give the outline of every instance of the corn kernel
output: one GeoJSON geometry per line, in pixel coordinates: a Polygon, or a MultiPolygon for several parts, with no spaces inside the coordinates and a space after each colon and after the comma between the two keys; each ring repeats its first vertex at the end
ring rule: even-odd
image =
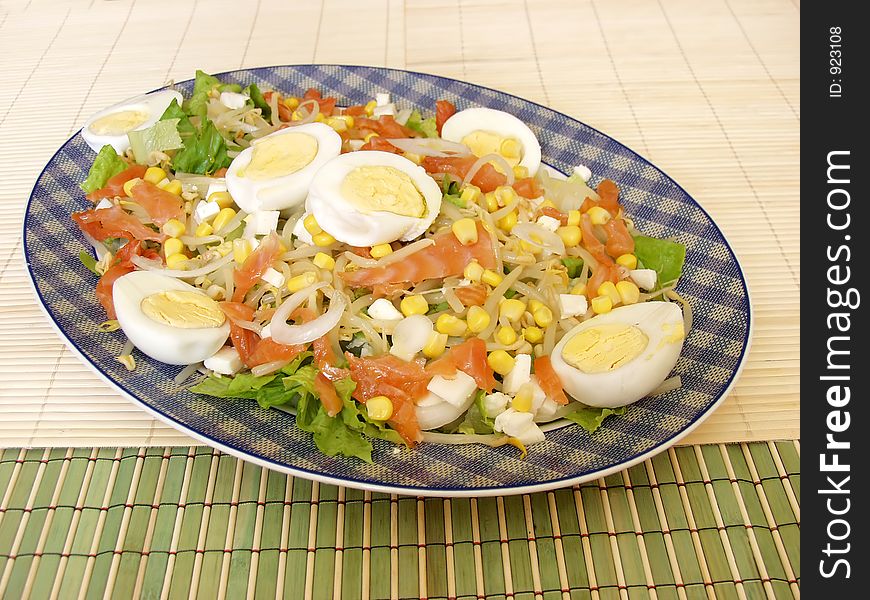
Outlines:
{"type": "Polygon", "coordinates": [[[581,228],[575,225],[571,226],[559,227],[556,232],[562,240],[566,247],[576,247],[580,242],[582,238],[581,228]]]}
{"type": "Polygon", "coordinates": [[[321,122],[321,123],[325,121],[325,116],[322,112],[318,112],[315,118],[315,122],[321,122]]]}
{"type": "Polygon", "coordinates": [[[540,209],[545,208],[553,208],[558,209],[554,202],[548,199],[546,199],[538,205],[539,210],[540,209]]]}
{"type": "Polygon", "coordinates": [[[377,137],[380,135],[377,133],[372,132],[364,136],[364,142],[366,143],[370,142],[372,138],[377,137]]]}
{"type": "Polygon", "coordinates": [[[474,282],[479,282],[484,274],[484,270],[482,266],[476,261],[471,261],[465,268],[463,272],[463,276],[467,279],[474,282]]]}
{"type": "Polygon", "coordinates": [[[510,186],[498,186],[494,191],[495,196],[499,206],[502,207],[506,206],[518,198],[517,192],[510,186]]]}
{"type": "Polygon", "coordinates": [[[533,317],[536,324],[540,327],[546,327],[550,325],[553,321],[553,316],[552,312],[550,308],[546,306],[542,306],[533,312],[533,317]]]}
{"type": "Polygon", "coordinates": [[[633,270],[637,268],[637,259],[636,255],[632,254],[624,254],[619,256],[616,260],[617,264],[625,267],[628,269],[633,270]]]}
{"type": "Polygon", "coordinates": [[[591,223],[594,225],[603,225],[607,223],[611,218],[610,213],[605,209],[599,206],[594,206],[588,210],[587,214],[589,215],[591,223]]]}
{"type": "Polygon", "coordinates": [[[349,115],[341,115],[337,118],[344,120],[347,127],[348,128],[353,128],[355,123],[353,116],[349,115]]]}
{"type": "Polygon", "coordinates": [[[435,328],[439,333],[443,333],[455,337],[463,336],[466,332],[467,326],[466,322],[452,315],[446,314],[442,314],[437,319],[435,328]]]}
{"type": "Polygon", "coordinates": [[[637,303],[639,300],[640,292],[638,286],[633,282],[629,280],[624,280],[616,283],[616,288],[622,303],[626,305],[637,303]]]}
{"type": "Polygon", "coordinates": [[[430,336],[425,346],[423,347],[422,352],[424,356],[431,359],[440,357],[445,352],[448,339],[448,335],[446,334],[433,331],[430,336]]]}
{"type": "Polygon", "coordinates": [[[298,111],[294,110],[291,115],[291,121],[298,121],[302,119],[302,117],[299,113],[298,111]]]}
{"type": "Polygon", "coordinates": [[[326,124],[328,125],[336,131],[340,133],[348,130],[346,121],[337,117],[330,117],[326,119],[326,124]]]}
{"type": "Polygon", "coordinates": [[[499,207],[498,202],[494,193],[492,192],[487,192],[485,195],[485,202],[487,210],[491,213],[497,211],[499,207]]]}
{"type": "Polygon", "coordinates": [[[522,145],[516,138],[506,138],[500,143],[499,152],[503,157],[511,159],[516,159],[520,158],[522,150],[522,145]]]}
{"type": "Polygon", "coordinates": [[[171,237],[179,237],[185,233],[186,227],[184,223],[176,219],[169,219],[164,224],[162,228],[163,233],[171,237]]]}
{"type": "Polygon", "coordinates": [[[242,238],[233,240],[233,251],[234,261],[239,265],[243,264],[251,254],[252,248],[249,240],[242,238]]]}
{"type": "Polygon", "coordinates": [[[510,372],[513,368],[516,360],[504,350],[497,350],[490,353],[487,358],[487,361],[490,367],[497,373],[503,376],[510,372]]]}
{"type": "Polygon", "coordinates": [[[365,105],[365,111],[368,116],[372,116],[377,105],[376,101],[372,100],[365,105]]]}
{"type": "Polygon", "coordinates": [[[466,318],[469,330],[473,333],[480,333],[490,325],[491,318],[488,312],[483,308],[479,306],[471,306],[468,310],[466,318]]]}
{"type": "Polygon", "coordinates": [[[520,300],[513,298],[511,299],[507,299],[502,302],[499,308],[499,316],[505,318],[511,322],[515,322],[519,321],[526,309],[526,304],[520,300]]]}
{"type": "Polygon", "coordinates": [[[524,383],[519,389],[511,402],[511,408],[519,412],[530,412],[532,408],[534,390],[531,383],[524,383]]]}
{"type": "Polygon", "coordinates": [[[405,152],[404,157],[418,165],[422,163],[424,157],[418,153],[405,152]]]}
{"type": "Polygon", "coordinates": [[[141,178],[133,178],[123,184],[123,191],[128,197],[132,197],[132,188],[143,181],[141,178]]]}
{"type": "Polygon", "coordinates": [[[569,210],[567,218],[567,226],[579,226],[581,221],[581,214],[579,210],[569,210]]]}
{"type": "Polygon", "coordinates": [[[595,314],[602,314],[610,312],[613,307],[612,299],[608,296],[604,295],[602,296],[598,296],[591,300],[591,308],[595,314]]]}
{"type": "Polygon", "coordinates": [[[543,306],[546,306],[541,301],[534,299],[530,299],[528,305],[528,310],[533,313],[534,311],[543,306]]]}
{"type": "Polygon", "coordinates": [[[316,220],[313,214],[310,214],[304,218],[303,225],[307,232],[313,236],[323,232],[316,220]]]}
{"type": "Polygon", "coordinates": [[[184,254],[177,253],[166,257],[166,262],[167,268],[172,269],[183,269],[188,259],[184,254]]]}
{"type": "Polygon", "coordinates": [[[419,295],[410,295],[403,298],[400,303],[400,310],[405,316],[420,315],[425,315],[428,311],[429,307],[427,302],[423,296],[419,295]]]}
{"type": "Polygon", "coordinates": [[[149,167],[146,171],[143,177],[144,180],[153,184],[156,185],[168,176],[162,168],[154,166],[156,167],[149,167]]]}
{"type": "Polygon", "coordinates": [[[387,243],[379,244],[371,247],[370,251],[371,257],[377,259],[382,258],[392,253],[393,251],[391,245],[387,243]]]}
{"type": "Polygon", "coordinates": [[[495,337],[496,341],[502,345],[509,346],[516,342],[518,337],[516,332],[511,326],[503,326],[498,329],[495,337]]]}
{"type": "Polygon", "coordinates": [[[183,243],[179,239],[175,238],[170,238],[165,241],[163,246],[164,256],[168,257],[172,255],[177,254],[183,253],[184,247],[183,243]]]}
{"type": "Polygon", "coordinates": [[[233,250],[233,245],[231,241],[226,241],[214,247],[215,251],[219,253],[223,258],[230,254],[233,250]]]}
{"type": "Polygon", "coordinates": [[[319,252],[313,257],[312,261],[317,267],[328,270],[332,270],[335,265],[335,261],[333,257],[323,252],[319,252]]]}
{"type": "Polygon", "coordinates": [[[506,232],[510,232],[513,228],[518,222],[518,214],[516,210],[514,210],[509,213],[497,221],[497,226],[506,232]]]}
{"type": "Polygon", "coordinates": [[[213,233],[214,229],[211,224],[207,223],[208,222],[204,222],[197,226],[195,233],[195,237],[205,237],[210,235],[213,233]]]}
{"type": "Polygon", "coordinates": [[[536,344],[543,339],[543,330],[536,326],[531,326],[523,329],[523,335],[525,339],[532,344],[536,344]]]}
{"type": "Polygon", "coordinates": [[[333,244],[336,242],[335,238],[331,235],[324,231],[317,234],[312,236],[313,241],[316,246],[323,247],[328,246],[333,244]]]}
{"type": "Polygon", "coordinates": [[[503,276],[489,269],[485,269],[481,276],[481,281],[486,284],[494,287],[500,284],[503,280],[503,276]]]}
{"type": "Polygon", "coordinates": [[[570,293],[574,295],[586,295],[587,291],[587,286],[583,283],[578,283],[571,289],[570,293]]]}
{"type": "Polygon", "coordinates": [[[386,421],[393,415],[393,403],[387,396],[376,396],[367,400],[365,404],[367,413],[372,420],[379,421],[386,421]]]}
{"type": "Polygon", "coordinates": [[[620,296],[617,290],[615,285],[610,281],[604,281],[599,287],[597,291],[597,296],[607,295],[611,300],[613,305],[618,304],[621,300],[620,296]]]}
{"type": "Polygon", "coordinates": [[[234,202],[228,191],[218,191],[214,192],[208,196],[207,200],[210,201],[216,202],[221,209],[229,208],[233,206],[234,202]]]}
{"type": "Polygon", "coordinates": [[[524,179],[529,177],[529,172],[527,167],[519,165],[515,165],[512,170],[516,179],[524,179]]]}
{"type": "Polygon", "coordinates": [[[221,231],[226,226],[230,223],[230,222],[237,214],[235,210],[231,208],[223,208],[214,219],[211,226],[217,231],[221,231]]]}
{"type": "Polygon", "coordinates": [[[475,186],[471,185],[467,185],[462,191],[460,195],[460,200],[465,203],[466,207],[470,204],[477,204],[482,194],[479,188],[475,186]]]}
{"type": "Polygon", "coordinates": [[[182,184],[180,180],[176,179],[171,181],[163,187],[164,190],[175,195],[180,196],[183,190],[182,184]]]}
{"type": "Polygon", "coordinates": [[[284,105],[292,110],[294,110],[298,107],[300,103],[299,98],[295,97],[287,97],[282,100],[284,105]]]}
{"type": "Polygon", "coordinates": [[[317,274],[311,271],[307,271],[299,275],[292,277],[286,281],[286,286],[289,292],[294,293],[306,288],[316,283],[318,278],[317,274]]]}
{"type": "Polygon", "coordinates": [[[462,245],[471,245],[477,243],[478,239],[478,232],[476,224],[471,218],[463,218],[454,222],[451,227],[454,234],[462,245]]]}

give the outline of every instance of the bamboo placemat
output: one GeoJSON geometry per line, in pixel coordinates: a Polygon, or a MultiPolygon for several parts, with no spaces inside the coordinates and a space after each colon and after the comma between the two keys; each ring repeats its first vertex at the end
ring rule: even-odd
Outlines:
{"type": "Polygon", "coordinates": [[[799,598],[800,501],[799,444],[792,442],[680,447],[611,477],[577,487],[523,496],[446,500],[391,496],[323,485],[269,471],[204,447],[5,450],[0,457],[0,598],[404,598],[588,598],[592,599],[799,598]]]}
{"type": "Polygon", "coordinates": [[[685,441],[690,443],[797,438],[799,429],[798,136],[799,127],[798,10],[789,0],[647,1],[504,0],[403,2],[396,0],[361,3],[342,0],[285,3],[277,1],[101,0],[5,0],[0,6],[0,71],[5,92],[0,102],[0,446],[158,446],[190,443],[190,439],[145,414],[104,385],[64,347],[36,306],[23,269],[20,229],[25,202],[34,180],[52,153],[92,112],[123,98],[193,74],[195,68],[216,71],[271,64],[327,62],[381,65],[436,73],[498,88],[551,106],[610,134],[640,152],[675,178],[709,211],[731,241],[746,271],[754,306],[754,341],[746,368],[726,403],[685,441]]]}

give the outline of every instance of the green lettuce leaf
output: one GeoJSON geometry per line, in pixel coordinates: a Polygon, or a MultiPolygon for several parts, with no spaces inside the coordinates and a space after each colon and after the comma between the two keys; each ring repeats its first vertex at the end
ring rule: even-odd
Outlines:
{"type": "Polygon", "coordinates": [[[467,412],[464,420],[457,429],[458,432],[466,434],[490,434],[494,433],[494,419],[490,418],[487,414],[483,401],[485,394],[482,390],[478,390],[475,400],[467,412]]]}
{"type": "Polygon", "coordinates": [[[173,100],[161,116],[160,121],[177,119],[176,129],[183,140],[196,133],[196,129],[188,116],[179,105],[176,99],[173,100]]]}
{"type": "Polygon", "coordinates": [[[250,97],[255,107],[261,109],[263,118],[268,120],[271,116],[271,108],[265,99],[262,93],[256,84],[252,83],[245,89],[245,93],[250,97]]]}
{"type": "Polygon", "coordinates": [[[645,236],[638,236],[634,238],[635,244],[635,254],[645,268],[652,269],[657,272],[660,285],[664,286],[674,282],[680,277],[686,257],[686,247],[682,244],[676,242],[645,236]]]}
{"type": "Polygon", "coordinates": [[[221,168],[228,167],[231,161],[227,154],[227,149],[225,141],[211,121],[205,120],[201,130],[186,140],[183,149],[176,153],[172,160],[172,165],[175,170],[189,173],[208,174],[221,168]]]}
{"type": "Polygon", "coordinates": [[[191,98],[187,101],[186,112],[190,115],[205,118],[207,113],[207,106],[209,94],[212,90],[219,87],[221,83],[217,78],[197,69],[195,78],[194,89],[191,98]]]}
{"type": "Polygon", "coordinates": [[[97,260],[89,253],[85,251],[81,251],[79,254],[79,258],[83,265],[89,270],[96,275],[100,276],[101,275],[96,269],[97,260]]]}
{"type": "Polygon", "coordinates": [[[430,138],[438,137],[436,124],[436,120],[434,116],[427,119],[423,119],[421,113],[417,110],[413,110],[405,125],[409,128],[430,138]]]}
{"type": "Polygon", "coordinates": [[[625,411],[625,407],[613,408],[615,409],[606,408],[582,407],[564,416],[566,418],[578,424],[591,434],[595,432],[601,425],[606,418],[611,415],[622,415],[625,411]]]}
{"type": "Polygon", "coordinates": [[[583,258],[569,256],[561,259],[562,264],[566,267],[567,271],[568,277],[573,279],[580,276],[584,263],[583,258]]]}
{"type": "Polygon", "coordinates": [[[151,152],[173,150],[183,147],[182,140],[177,129],[180,119],[174,118],[160,120],[150,127],[143,130],[131,131],[127,133],[136,162],[140,164],[147,164],[148,158],[151,152]]]}
{"type": "Polygon", "coordinates": [[[104,145],[101,149],[96,158],[89,171],[88,176],[80,185],[81,189],[86,193],[90,193],[103,187],[110,178],[118,174],[126,169],[128,165],[117,153],[111,145],[104,145]]]}

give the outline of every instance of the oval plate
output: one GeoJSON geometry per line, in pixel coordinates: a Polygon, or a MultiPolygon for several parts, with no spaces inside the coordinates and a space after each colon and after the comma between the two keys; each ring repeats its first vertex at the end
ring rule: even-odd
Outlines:
{"type": "MultiPolygon", "coordinates": [[[[158,363],[136,352],[137,370],[129,372],[115,360],[126,340],[122,332],[100,333],[97,327],[106,317],[94,294],[95,278],[79,261],[79,252],[90,249],[69,215],[90,206],[77,185],[85,178],[95,155],[77,133],[56,152],[37,180],[28,203],[24,224],[24,253],[39,302],[71,349],[117,391],[155,416],[204,443],[241,458],[300,477],[382,492],[440,496],[475,496],[534,492],[577,483],[614,473],[666,449],[700,423],[724,399],[742,367],[749,346],[751,317],[747,285],[732,249],[707,213],[676,183],[650,163],[615,140],[571,118],[540,105],[484,87],[432,75],[382,68],[330,65],[299,65],[241,70],[220,74],[222,81],[257,85],[291,93],[314,87],[348,105],[364,103],[378,92],[389,92],[397,104],[431,111],[437,99],[449,99],[459,108],[485,106],[513,113],[533,129],[541,143],[544,161],[565,173],[578,163],[588,166],[594,174],[593,184],[607,177],[620,186],[622,203],[640,231],[656,237],[673,237],[688,246],[685,270],[678,289],[692,304],[695,321],[675,370],[684,383],[681,389],[631,405],[623,416],[609,418],[593,436],[574,424],[548,432],[546,442],[535,445],[524,461],[512,446],[493,449],[480,445],[451,446],[426,443],[411,451],[374,439],[373,465],[351,459],[326,457],[317,451],[309,435],[296,428],[293,416],[276,410],[263,410],[253,401],[220,399],[193,394],[173,383],[180,368],[158,363]]],[[[192,80],[175,86],[188,96],[192,90],[192,80]]]]}

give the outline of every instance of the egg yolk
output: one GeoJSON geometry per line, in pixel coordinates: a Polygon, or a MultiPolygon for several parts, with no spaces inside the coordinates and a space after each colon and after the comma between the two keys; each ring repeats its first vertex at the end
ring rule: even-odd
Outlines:
{"type": "Polygon", "coordinates": [[[607,324],[586,329],[574,336],[563,348],[562,356],[565,361],[583,372],[592,374],[605,372],[614,370],[629,362],[642,353],[649,343],[648,337],[636,326],[621,324],[607,324]]]}
{"type": "Polygon", "coordinates": [[[522,146],[520,142],[513,138],[507,138],[495,133],[481,130],[477,130],[470,133],[461,139],[461,143],[467,146],[475,156],[479,157],[489,154],[497,154],[503,157],[512,167],[517,165],[520,161],[522,157],[522,146]]]}
{"type": "Polygon", "coordinates": [[[149,116],[148,112],[132,110],[126,110],[101,117],[93,122],[89,127],[92,132],[97,135],[110,136],[121,135],[133,130],[145,122],[149,116]]]}
{"type": "Polygon", "coordinates": [[[409,175],[396,168],[387,166],[364,166],[356,168],[346,175],[341,184],[341,195],[359,210],[365,213],[377,211],[389,212],[397,215],[420,218],[426,214],[426,204],[422,195],[409,175]]]}
{"type": "Polygon", "coordinates": [[[292,174],[304,168],[316,157],[318,150],[318,142],[316,138],[304,133],[288,133],[262,139],[254,145],[250,162],[244,167],[238,170],[238,176],[254,180],[267,180],[292,174]]]}
{"type": "Polygon", "coordinates": [[[176,328],[184,329],[220,327],[224,323],[226,318],[216,301],[202,293],[184,290],[168,290],[152,294],[143,299],[140,306],[143,313],[156,322],[176,328]]]}

